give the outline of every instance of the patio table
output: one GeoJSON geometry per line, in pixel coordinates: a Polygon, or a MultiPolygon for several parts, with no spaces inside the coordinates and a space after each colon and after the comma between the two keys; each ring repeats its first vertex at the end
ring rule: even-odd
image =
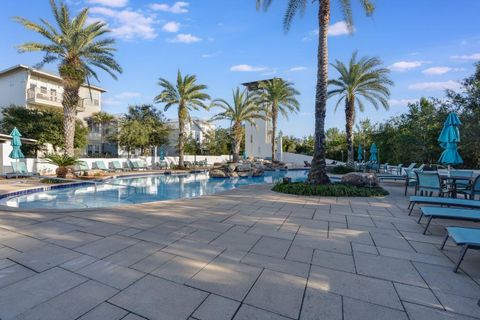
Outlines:
{"type": "Polygon", "coordinates": [[[440,180],[441,178],[442,183],[445,182],[445,184],[449,186],[450,192],[452,198],[456,198],[457,196],[457,181],[461,180],[462,181],[467,181],[470,186],[474,181],[476,177],[477,176],[466,177],[468,176],[459,176],[444,174],[439,174],[440,180]]]}

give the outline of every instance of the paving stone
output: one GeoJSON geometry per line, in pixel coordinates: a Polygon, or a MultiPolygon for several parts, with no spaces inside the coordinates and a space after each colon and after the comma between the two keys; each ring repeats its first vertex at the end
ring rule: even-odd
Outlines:
{"type": "Polygon", "coordinates": [[[148,319],[139,316],[132,313],[131,313],[126,316],[127,317],[122,318],[122,320],[146,320],[148,319]]]}
{"type": "Polygon", "coordinates": [[[334,228],[330,227],[328,234],[328,239],[334,239],[344,241],[348,241],[352,242],[365,244],[370,245],[374,245],[374,244],[370,235],[369,232],[361,230],[357,230],[353,227],[350,227],[350,229],[342,228],[334,228]]]}
{"type": "Polygon", "coordinates": [[[175,256],[169,253],[158,251],[129,267],[146,273],[149,273],[156,269],[165,263],[169,261],[175,257],[175,256]]]}
{"type": "Polygon", "coordinates": [[[204,292],[152,276],[146,276],[118,294],[109,300],[111,303],[122,308],[126,309],[151,320],[161,320],[170,319],[174,320],[181,319],[186,319],[204,300],[208,294],[204,292]]]}
{"type": "Polygon", "coordinates": [[[279,258],[284,258],[291,244],[291,241],[287,240],[280,239],[268,237],[262,237],[255,245],[251,250],[251,252],[279,258]]]}
{"type": "Polygon", "coordinates": [[[280,315],[273,313],[260,309],[244,304],[243,304],[234,318],[234,320],[288,320],[289,318],[284,317],[280,315]]]}
{"type": "Polygon", "coordinates": [[[0,259],[0,270],[14,265],[16,264],[12,261],[7,259],[0,259]]]}
{"type": "Polygon", "coordinates": [[[75,217],[66,217],[58,220],[75,226],[77,230],[85,232],[104,237],[107,237],[127,229],[127,227],[125,227],[109,223],[75,217]]]}
{"type": "Polygon", "coordinates": [[[46,301],[88,280],[81,276],[59,268],[54,268],[44,272],[22,280],[4,288],[0,289],[0,319],[10,319],[41,303],[46,301]]]}
{"type": "Polygon", "coordinates": [[[117,252],[109,256],[104,258],[103,260],[109,261],[115,264],[127,267],[132,265],[159,250],[164,246],[158,244],[147,242],[141,241],[131,246],[117,252]]]}
{"type": "Polygon", "coordinates": [[[208,243],[214,240],[219,237],[222,233],[214,231],[201,229],[192,233],[185,238],[189,240],[196,241],[204,243],[208,243]]]}
{"type": "Polygon", "coordinates": [[[301,306],[306,283],[306,279],[299,277],[283,273],[268,270],[264,270],[246,298],[245,303],[289,317],[294,318],[298,318],[301,306]]]}
{"type": "Polygon", "coordinates": [[[471,298],[439,292],[435,292],[438,298],[443,305],[446,311],[469,316],[477,318],[480,318],[480,308],[478,304],[479,298],[471,298]]]}
{"type": "Polygon", "coordinates": [[[377,232],[370,232],[371,235],[377,247],[381,247],[395,249],[405,251],[415,252],[411,246],[409,245],[408,241],[403,238],[400,236],[396,236],[388,235],[377,232]]]}
{"type": "Polygon", "coordinates": [[[223,258],[217,258],[216,260],[209,264],[198,273],[191,279],[187,281],[187,285],[191,286],[213,293],[239,301],[242,301],[254,283],[261,271],[261,269],[243,264],[232,262],[230,260],[223,258]]]}
{"type": "Polygon", "coordinates": [[[414,265],[428,285],[433,291],[440,291],[445,293],[456,294],[462,296],[476,298],[480,297],[480,287],[472,280],[464,274],[452,272],[452,268],[415,262],[414,265]]]}
{"type": "Polygon", "coordinates": [[[117,293],[118,291],[110,287],[94,281],[89,281],[71,289],[66,292],[32,308],[18,316],[18,320],[40,320],[47,319],[51,320],[72,319],[76,319],[77,318],[117,293]]]}
{"type": "Polygon", "coordinates": [[[198,319],[203,320],[230,320],[233,316],[241,303],[235,301],[212,294],[210,294],[207,298],[201,305],[194,313],[193,316],[198,319]]]}
{"type": "Polygon", "coordinates": [[[286,273],[303,277],[308,277],[309,266],[308,264],[299,262],[293,261],[272,257],[252,253],[248,253],[241,261],[242,263],[246,264],[260,267],[272,270],[286,273]]]}
{"type": "Polygon", "coordinates": [[[355,269],[354,260],[352,256],[348,255],[330,252],[325,251],[315,250],[313,256],[312,263],[323,267],[332,268],[338,270],[355,273],[355,269]]]}
{"type": "Polygon", "coordinates": [[[220,254],[223,250],[217,247],[203,243],[196,242],[187,240],[179,240],[179,241],[161,250],[162,251],[192,259],[211,261],[220,254]]]}
{"type": "Polygon", "coordinates": [[[151,274],[182,284],[192,277],[208,264],[208,261],[195,260],[177,256],[159,267],[158,269],[154,270],[151,274]]]}
{"type": "Polygon", "coordinates": [[[342,300],[341,296],[333,294],[310,287],[307,287],[299,320],[316,320],[320,319],[339,320],[343,320],[342,315],[342,300]]]}
{"type": "Polygon", "coordinates": [[[242,250],[249,251],[256,243],[261,237],[257,235],[242,233],[234,232],[226,232],[211,243],[213,245],[221,248],[225,248],[238,250],[242,250]]]}
{"type": "Polygon", "coordinates": [[[407,284],[423,287],[428,287],[410,261],[387,257],[359,253],[354,255],[357,273],[364,275],[407,284]]]}
{"type": "Polygon", "coordinates": [[[418,305],[409,303],[404,303],[405,309],[408,315],[411,320],[428,320],[432,319],[437,320],[472,320],[472,318],[470,317],[460,315],[448,312],[442,311],[438,309],[434,308],[430,308],[423,306],[418,305]]]}
{"type": "Polygon", "coordinates": [[[96,307],[79,318],[79,320],[117,320],[124,319],[128,312],[120,308],[108,303],[102,303],[96,307]]]}
{"type": "Polygon", "coordinates": [[[287,254],[286,259],[289,260],[306,263],[310,264],[313,256],[313,250],[315,249],[292,245],[289,250],[287,254]]]}
{"type": "Polygon", "coordinates": [[[405,312],[372,304],[366,302],[345,297],[343,300],[344,320],[353,320],[376,319],[401,320],[409,320],[405,312]]]}
{"type": "Polygon", "coordinates": [[[407,252],[399,250],[379,247],[378,248],[380,255],[391,257],[408,260],[413,261],[422,262],[430,264],[435,264],[452,267],[453,269],[453,264],[447,257],[443,256],[434,255],[430,255],[419,253],[407,252]]]}
{"type": "Polygon", "coordinates": [[[52,236],[56,236],[64,234],[72,231],[76,229],[76,227],[69,224],[64,223],[60,221],[46,221],[48,222],[43,222],[26,226],[24,226],[17,228],[18,232],[29,236],[38,239],[46,239],[52,236]]]}
{"type": "Polygon", "coordinates": [[[67,233],[56,235],[50,235],[46,241],[60,246],[72,249],[86,244],[97,240],[101,239],[101,237],[91,234],[83,232],[77,231],[73,231],[67,233]]]}
{"type": "Polygon", "coordinates": [[[101,259],[121,250],[126,248],[138,242],[138,240],[133,239],[121,236],[110,236],[90,243],[80,247],[75,250],[101,259]]]}
{"type": "Polygon", "coordinates": [[[133,228],[130,228],[126,229],[117,233],[118,235],[127,236],[131,236],[140,232],[144,230],[141,229],[133,228]]]}
{"type": "Polygon", "coordinates": [[[328,269],[312,265],[310,275],[308,282],[308,287],[322,291],[334,293],[353,298],[401,310],[403,310],[402,306],[392,283],[384,280],[376,279],[350,273],[328,269]]]}
{"type": "Polygon", "coordinates": [[[430,289],[424,288],[397,283],[393,283],[401,300],[403,301],[410,302],[427,306],[432,307],[444,309],[440,303],[430,289]]]}
{"type": "Polygon", "coordinates": [[[41,272],[51,268],[59,265],[67,261],[71,260],[80,256],[80,254],[71,250],[67,249],[54,245],[46,245],[35,250],[17,254],[10,257],[10,259],[29,268],[38,272],[41,272]]]}
{"type": "Polygon", "coordinates": [[[363,253],[367,253],[371,254],[378,255],[378,251],[376,247],[375,246],[362,244],[356,243],[352,243],[352,248],[354,253],[362,252],[363,253]]]}
{"type": "Polygon", "coordinates": [[[183,234],[176,233],[174,232],[169,234],[165,234],[149,231],[143,231],[141,232],[136,234],[130,237],[142,240],[156,243],[167,246],[184,237],[186,236],[183,234]]]}
{"type": "MultiPolygon", "coordinates": [[[[0,244],[1,243],[6,246],[21,252],[30,251],[38,249],[48,244],[48,243],[39,240],[28,236],[19,235],[15,237],[3,240],[0,240],[0,244]]],[[[9,257],[6,255],[2,255],[2,250],[10,248],[0,248],[0,258],[9,257]]],[[[7,254],[11,254],[13,252],[7,252],[7,254]]]]}
{"type": "Polygon", "coordinates": [[[113,264],[110,262],[102,260],[99,260],[77,271],[80,274],[110,286],[121,290],[125,288],[134,282],[142,277],[144,273],[128,268],[113,264]]]}
{"type": "Polygon", "coordinates": [[[0,270],[0,288],[2,288],[21,280],[27,278],[36,274],[35,272],[22,266],[17,264],[14,264],[6,268],[0,270]]]}
{"type": "Polygon", "coordinates": [[[94,262],[99,260],[99,259],[86,255],[80,255],[80,256],[74,259],[68,261],[59,266],[70,271],[76,271],[94,262]]]}
{"type": "Polygon", "coordinates": [[[2,259],[7,258],[16,254],[20,253],[21,252],[8,247],[3,247],[1,248],[0,249],[0,259],[2,259]]]}
{"type": "Polygon", "coordinates": [[[342,241],[333,239],[326,239],[314,236],[297,235],[294,240],[293,245],[322,250],[327,251],[336,252],[346,254],[352,254],[350,243],[346,241],[342,241]]]}

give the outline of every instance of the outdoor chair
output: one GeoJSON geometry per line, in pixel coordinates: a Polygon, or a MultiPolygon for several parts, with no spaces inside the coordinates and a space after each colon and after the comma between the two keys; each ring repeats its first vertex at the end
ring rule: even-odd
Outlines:
{"type": "Polygon", "coordinates": [[[475,200],[475,196],[478,195],[480,195],[480,175],[475,178],[475,180],[469,186],[464,189],[457,190],[457,193],[463,194],[467,200],[468,199],[475,200]]]}
{"type": "Polygon", "coordinates": [[[87,162],[85,161],[79,161],[74,167],[74,172],[84,172],[90,170],[90,169],[87,162]]]}
{"type": "Polygon", "coordinates": [[[386,164],[381,164],[379,167],[379,173],[387,173],[388,171],[388,163],[384,163],[386,164]]]}
{"type": "Polygon", "coordinates": [[[438,192],[438,196],[443,197],[444,195],[449,193],[449,190],[443,187],[441,181],[439,174],[436,172],[428,172],[414,171],[416,176],[417,184],[415,191],[416,196],[418,191],[422,197],[425,193],[426,196],[432,196],[434,192],[438,192]]]}
{"type": "Polygon", "coordinates": [[[127,164],[130,169],[133,170],[140,170],[140,167],[138,163],[136,162],[138,161],[127,160],[127,164]]]}
{"type": "Polygon", "coordinates": [[[148,167],[147,163],[143,160],[140,159],[135,161],[138,165],[139,168],[145,170],[149,169],[148,168],[148,167]]]}
{"type": "Polygon", "coordinates": [[[456,177],[464,177],[469,178],[464,180],[458,178],[455,182],[455,189],[457,193],[470,189],[470,180],[473,176],[474,172],[473,171],[459,170],[451,170],[449,175],[456,177]]]}
{"type": "Polygon", "coordinates": [[[480,201],[476,200],[460,199],[455,198],[437,197],[412,196],[411,195],[409,206],[408,205],[409,211],[410,216],[416,204],[431,204],[443,206],[454,207],[463,207],[476,209],[480,209],[480,201]]]}
{"type": "Polygon", "coordinates": [[[160,160],[160,162],[158,164],[159,168],[162,169],[168,169],[168,162],[164,160],[160,160]]]}
{"type": "Polygon", "coordinates": [[[480,229],[475,228],[457,227],[446,227],[447,234],[441,246],[441,250],[443,250],[446,243],[450,237],[457,245],[462,247],[459,257],[453,271],[456,273],[459,269],[460,265],[464,258],[468,249],[480,249],[480,229]]]}
{"type": "Polygon", "coordinates": [[[417,222],[420,223],[423,216],[428,217],[427,223],[424,229],[423,234],[425,234],[430,224],[433,219],[447,219],[452,220],[473,221],[477,222],[480,221],[480,210],[465,209],[453,208],[431,207],[421,207],[421,214],[417,222]]]}
{"type": "Polygon", "coordinates": [[[124,171],[124,169],[118,160],[113,160],[115,161],[110,161],[109,164],[110,169],[114,171],[124,171]]]}
{"type": "Polygon", "coordinates": [[[38,175],[38,173],[30,172],[28,170],[25,162],[12,162],[12,167],[13,171],[12,173],[8,173],[7,172],[6,177],[29,177],[33,176],[38,175]]]}
{"type": "Polygon", "coordinates": [[[107,168],[104,162],[100,160],[98,160],[94,162],[94,164],[96,168],[96,169],[109,172],[112,170],[108,168],[107,168]]]}
{"type": "Polygon", "coordinates": [[[401,175],[402,169],[403,164],[401,163],[396,166],[388,167],[388,171],[392,174],[401,175]]]}

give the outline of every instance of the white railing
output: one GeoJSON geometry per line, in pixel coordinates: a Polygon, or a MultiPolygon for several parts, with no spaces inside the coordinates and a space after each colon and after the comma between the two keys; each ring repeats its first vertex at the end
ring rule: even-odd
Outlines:
{"type": "MultiPolygon", "coordinates": [[[[47,91],[43,90],[43,92],[40,88],[36,87],[37,88],[31,88],[27,90],[27,101],[30,103],[45,105],[49,106],[62,107],[62,94],[60,93],[53,94],[47,90],[47,91]]],[[[78,103],[77,110],[79,112],[83,112],[86,108],[85,103],[86,99],[80,99],[78,103]]],[[[89,104],[90,105],[96,105],[94,104],[89,104]]],[[[97,102],[98,104],[98,99],[97,102]]]]}

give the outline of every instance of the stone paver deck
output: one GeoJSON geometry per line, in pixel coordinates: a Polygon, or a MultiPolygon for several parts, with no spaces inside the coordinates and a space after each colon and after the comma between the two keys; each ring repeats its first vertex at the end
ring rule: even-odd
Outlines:
{"type": "Polygon", "coordinates": [[[268,186],[252,186],[213,196],[86,211],[44,213],[0,211],[0,319],[103,319],[173,319],[221,320],[226,319],[344,319],[480,319],[480,309],[477,305],[480,294],[480,253],[473,251],[469,252],[458,274],[451,272],[459,251],[450,241],[444,251],[438,250],[449,222],[433,223],[427,235],[422,235],[422,226],[417,224],[418,208],[412,218],[407,215],[407,202],[400,185],[389,184],[391,195],[385,198],[337,198],[299,197],[273,193],[268,186]]]}

